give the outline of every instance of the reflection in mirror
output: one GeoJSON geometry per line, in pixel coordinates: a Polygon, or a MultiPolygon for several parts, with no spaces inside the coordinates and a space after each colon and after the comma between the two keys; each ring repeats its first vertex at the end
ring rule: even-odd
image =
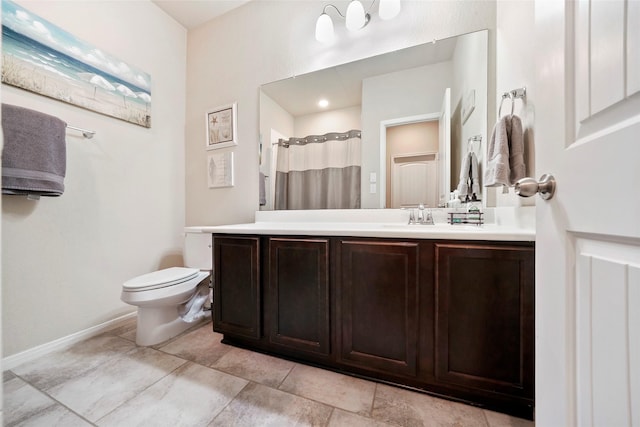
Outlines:
{"type": "MultiPolygon", "coordinates": [[[[477,160],[477,176],[482,176],[487,130],[488,35],[486,30],[412,47],[263,85],[260,94],[260,169],[265,191],[262,209],[389,208],[422,203],[431,207],[444,206],[469,170],[462,170],[473,152],[477,160]]],[[[469,198],[482,199],[481,182],[470,183],[469,198]]]]}

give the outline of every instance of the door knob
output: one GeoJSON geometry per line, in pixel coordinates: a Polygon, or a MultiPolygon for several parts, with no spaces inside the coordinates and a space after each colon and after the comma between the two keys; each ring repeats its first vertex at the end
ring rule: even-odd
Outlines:
{"type": "Polygon", "coordinates": [[[516,194],[522,197],[530,197],[539,192],[541,199],[547,200],[551,199],[554,195],[556,184],[555,178],[550,174],[543,174],[538,182],[534,178],[528,177],[523,178],[517,181],[514,188],[516,194]]]}

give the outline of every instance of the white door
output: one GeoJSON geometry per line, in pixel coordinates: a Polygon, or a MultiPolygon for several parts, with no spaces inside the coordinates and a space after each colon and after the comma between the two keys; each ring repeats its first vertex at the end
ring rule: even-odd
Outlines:
{"type": "Polygon", "coordinates": [[[391,160],[392,165],[391,182],[391,198],[392,204],[391,208],[399,208],[403,205],[416,205],[423,204],[429,207],[436,207],[438,202],[438,193],[437,189],[438,175],[438,155],[433,154],[421,154],[393,156],[391,160]]]}
{"type": "Polygon", "coordinates": [[[640,426],[640,52],[640,1],[622,1],[583,0],[579,2],[536,0],[535,9],[536,41],[536,91],[528,98],[536,105],[536,168],[540,174],[552,173],[558,182],[554,199],[544,201],[537,197],[536,290],[536,426],[640,426]]]}
{"type": "Polygon", "coordinates": [[[445,204],[451,191],[451,185],[450,180],[451,172],[451,88],[446,88],[443,98],[439,119],[439,149],[440,191],[439,190],[440,197],[439,204],[429,206],[434,207],[445,204]]]}

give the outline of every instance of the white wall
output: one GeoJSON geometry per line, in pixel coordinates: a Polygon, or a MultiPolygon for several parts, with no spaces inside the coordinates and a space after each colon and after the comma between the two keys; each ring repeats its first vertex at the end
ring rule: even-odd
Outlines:
{"type": "Polygon", "coordinates": [[[299,116],[295,117],[295,125],[294,136],[299,137],[303,137],[311,135],[323,135],[329,130],[332,132],[346,132],[350,130],[361,130],[361,106],[349,107],[311,114],[299,116]]]}
{"type": "Polygon", "coordinates": [[[262,146],[262,155],[260,163],[260,170],[266,175],[270,175],[271,155],[271,147],[272,143],[277,142],[271,139],[271,134],[272,130],[284,136],[289,137],[294,135],[294,117],[285,110],[265,93],[260,93],[261,101],[259,105],[260,111],[260,117],[265,118],[260,123],[262,127],[260,131],[262,146]]]}
{"type": "MultiPolygon", "coordinates": [[[[497,117],[499,105],[502,93],[525,86],[527,90],[527,99],[525,103],[518,99],[515,104],[514,113],[522,118],[525,135],[525,163],[527,167],[527,176],[531,176],[537,179],[541,174],[536,173],[534,156],[535,150],[535,107],[536,91],[534,86],[535,80],[535,67],[534,42],[535,27],[534,4],[533,0],[522,0],[518,1],[498,1],[496,14],[498,26],[496,33],[496,70],[495,117],[497,117]]],[[[488,202],[495,206],[533,206],[538,197],[522,198],[514,194],[511,188],[508,194],[502,194],[502,189],[489,189],[487,196],[488,202]]],[[[511,107],[510,103],[505,101],[502,111],[503,116],[511,107]]],[[[493,129],[489,128],[489,137],[493,129]]]]}
{"type": "Polygon", "coordinates": [[[152,78],[152,128],[148,129],[4,85],[2,89],[3,102],[27,107],[60,117],[71,125],[96,130],[96,136],[88,141],[70,130],[67,135],[67,171],[65,193],[60,197],[28,201],[24,197],[2,196],[2,321],[4,356],[8,356],[97,325],[136,309],[120,301],[121,284],[129,278],[163,267],[181,264],[182,232],[184,225],[184,144],[186,57],[186,30],[149,1],[122,2],[110,1],[19,1],[25,8],[95,46],[147,72],[152,78]]]}
{"type": "MultiPolygon", "coordinates": [[[[357,33],[348,33],[339,19],[335,20],[337,42],[328,46],[317,42],[314,37],[315,22],[327,1],[280,1],[262,0],[251,2],[189,32],[188,51],[186,161],[187,165],[186,188],[186,219],[188,225],[211,225],[251,221],[258,206],[258,155],[259,123],[258,88],[262,84],[430,41],[477,30],[495,28],[495,2],[463,0],[441,2],[403,0],[401,14],[391,21],[382,21],[374,14],[369,25],[357,33]],[[210,107],[227,104],[234,101],[238,102],[238,123],[239,145],[231,149],[235,152],[235,187],[223,189],[208,189],[206,178],[206,152],[204,142],[204,111],[210,107]]],[[[348,0],[331,2],[344,11],[348,0]]]]}

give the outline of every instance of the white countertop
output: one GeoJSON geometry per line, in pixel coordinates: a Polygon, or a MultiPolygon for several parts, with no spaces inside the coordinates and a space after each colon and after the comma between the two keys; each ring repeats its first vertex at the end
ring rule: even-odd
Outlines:
{"type": "Polygon", "coordinates": [[[506,215],[497,211],[485,211],[485,224],[480,226],[472,225],[450,225],[446,223],[446,212],[433,209],[436,225],[408,225],[408,212],[395,210],[321,211],[288,211],[256,212],[256,221],[252,223],[211,226],[200,226],[186,227],[185,232],[258,235],[337,236],[395,238],[473,240],[512,241],[535,241],[535,225],[531,222],[532,212],[528,211],[514,215],[506,210],[506,215]]]}

